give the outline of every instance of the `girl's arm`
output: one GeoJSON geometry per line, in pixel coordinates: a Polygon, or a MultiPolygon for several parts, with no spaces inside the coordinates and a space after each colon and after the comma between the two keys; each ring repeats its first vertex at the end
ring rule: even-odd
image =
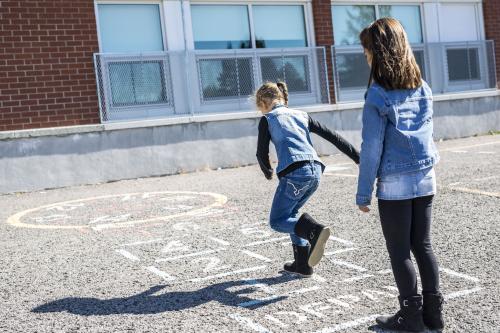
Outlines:
{"type": "Polygon", "coordinates": [[[383,150],[385,130],[387,123],[387,118],[381,110],[383,104],[381,104],[382,100],[380,95],[376,91],[369,90],[363,111],[362,122],[362,141],[360,157],[360,162],[356,202],[357,206],[370,206],[374,184],[379,167],[383,150]]]}
{"type": "Polygon", "coordinates": [[[269,158],[269,146],[271,138],[268,128],[268,123],[266,117],[261,117],[258,127],[258,134],[257,151],[256,155],[261,169],[267,179],[272,179],[273,172],[273,168],[271,166],[269,158]]]}
{"type": "Polygon", "coordinates": [[[333,144],[342,152],[352,159],[356,164],[359,164],[359,153],[352,145],[336,132],[331,130],[317,121],[309,117],[309,130],[312,132],[317,134],[323,138],[327,140],[333,144]]]}

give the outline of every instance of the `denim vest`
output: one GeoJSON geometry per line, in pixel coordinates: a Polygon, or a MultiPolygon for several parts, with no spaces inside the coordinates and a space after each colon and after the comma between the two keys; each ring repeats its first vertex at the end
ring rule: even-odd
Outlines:
{"type": "Polygon", "coordinates": [[[358,184],[357,205],[368,205],[371,200],[375,178],[389,175],[406,173],[430,168],[439,161],[439,155],[433,140],[433,118],[432,91],[424,80],[422,86],[416,89],[398,90],[387,90],[375,83],[368,89],[363,112],[362,144],[360,158],[360,171],[358,184]]]}
{"type": "Polygon", "coordinates": [[[299,110],[290,109],[282,105],[276,105],[271,112],[264,114],[268,122],[268,127],[272,141],[275,147],[278,159],[278,165],[276,169],[277,173],[281,172],[294,162],[303,161],[317,161],[322,163],[313,147],[309,130],[309,117],[307,113],[299,110]]]}

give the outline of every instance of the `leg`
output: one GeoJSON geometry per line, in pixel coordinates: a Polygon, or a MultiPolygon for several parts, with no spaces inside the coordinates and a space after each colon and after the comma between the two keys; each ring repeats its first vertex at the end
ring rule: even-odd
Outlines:
{"type": "Polygon", "coordinates": [[[274,197],[270,215],[270,225],[273,230],[291,235],[292,243],[299,246],[308,246],[308,241],[295,235],[294,230],[298,220],[297,214],[298,210],[297,206],[299,203],[303,206],[307,199],[306,195],[309,190],[311,181],[309,180],[298,182],[292,182],[284,176],[280,181],[274,197]]]}
{"type": "Polygon", "coordinates": [[[402,298],[417,295],[417,286],[416,273],[411,259],[410,250],[410,241],[412,214],[412,200],[379,200],[379,210],[382,228],[390,258],[393,272],[400,295],[402,298]]]}
{"type": "MultiPolygon", "coordinates": [[[[298,219],[298,213],[300,209],[314,193],[317,189],[319,185],[319,182],[314,182],[316,183],[311,184],[311,186],[304,195],[297,203],[293,209],[292,208],[291,216],[292,216],[298,219]]],[[[294,234],[291,234],[290,236],[293,244],[308,244],[308,241],[302,238],[301,238],[294,234]]]]}
{"type": "Polygon", "coordinates": [[[439,290],[439,275],[437,261],[432,248],[430,234],[433,196],[427,196],[413,199],[412,216],[411,239],[411,248],[417,262],[422,283],[422,293],[437,293],[439,290]]]}

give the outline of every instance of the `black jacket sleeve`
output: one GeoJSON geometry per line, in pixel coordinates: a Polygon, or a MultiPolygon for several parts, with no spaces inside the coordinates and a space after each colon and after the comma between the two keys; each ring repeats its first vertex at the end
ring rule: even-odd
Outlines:
{"type": "Polygon", "coordinates": [[[266,117],[261,117],[258,127],[258,134],[257,151],[256,156],[261,169],[267,179],[272,179],[273,172],[273,168],[271,166],[269,158],[269,146],[271,138],[268,128],[268,123],[266,117]]]}
{"type": "Polygon", "coordinates": [[[327,140],[336,146],[341,152],[345,154],[350,158],[357,164],[359,164],[359,153],[352,145],[336,132],[329,129],[325,126],[321,124],[317,121],[309,117],[309,131],[315,133],[327,140]]]}

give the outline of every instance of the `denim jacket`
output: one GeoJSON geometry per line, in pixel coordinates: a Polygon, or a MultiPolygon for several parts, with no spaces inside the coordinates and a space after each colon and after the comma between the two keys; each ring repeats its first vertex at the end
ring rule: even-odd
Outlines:
{"type": "Polygon", "coordinates": [[[362,120],[363,125],[358,184],[356,199],[356,205],[369,205],[371,201],[375,178],[395,174],[406,173],[430,168],[439,161],[439,156],[433,140],[433,120],[432,91],[424,80],[420,88],[404,90],[386,90],[374,82],[367,91],[362,120]]]}
{"type": "Polygon", "coordinates": [[[309,130],[309,117],[307,113],[302,111],[291,109],[283,106],[279,106],[274,108],[270,113],[264,114],[268,122],[268,126],[272,141],[276,149],[278,160],[278,165],[275,172],[279,173],[293,163],[300,161],[317,161],[322,163],[313,147],[309,130]]]}

